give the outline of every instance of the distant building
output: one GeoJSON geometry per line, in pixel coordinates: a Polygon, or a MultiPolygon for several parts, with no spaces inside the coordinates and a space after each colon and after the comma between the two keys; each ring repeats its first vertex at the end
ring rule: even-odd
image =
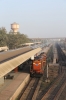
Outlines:
{"type": "Polygon", "coordinates": [[[11,29],[13,30],[13,34],[17,34],[19,28],[19,24],[18,24],[14,22],[15,23],[11,24],[11,29]]]}

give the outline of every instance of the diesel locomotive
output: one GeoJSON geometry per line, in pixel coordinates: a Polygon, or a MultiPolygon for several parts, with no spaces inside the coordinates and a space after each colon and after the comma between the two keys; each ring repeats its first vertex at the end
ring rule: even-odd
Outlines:
{"type": "Polygon", "coordinates": [[[35,60],[33,60],[31,65],[30,68],[30,76],[41,75],[43,75],[45,66],[46,65],[46,61],[47,57],[45,53],[44,52],[42,53],[38,56],[33,59],[35,60]]]}

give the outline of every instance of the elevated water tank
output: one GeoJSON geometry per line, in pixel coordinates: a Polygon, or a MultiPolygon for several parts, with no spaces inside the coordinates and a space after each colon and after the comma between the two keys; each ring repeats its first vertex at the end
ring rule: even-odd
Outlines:
{"type": "Polygon", "coordinates": [[[14,22],[15,23],[11,24],[11,29],[12,29],[14,34],[17,34],[19,28],[19,24],[18,24],[14,22]]]}

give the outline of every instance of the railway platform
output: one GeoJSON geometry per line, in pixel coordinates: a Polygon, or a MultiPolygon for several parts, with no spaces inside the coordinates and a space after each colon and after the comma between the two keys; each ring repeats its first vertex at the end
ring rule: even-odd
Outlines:
{"type": "Polygon", "coordinates": [[[53,54],[54,56],[53,60],[53,64],[56,64],[58,59],[57,49],[56,48],[54,44],[53,49],[53,54]]]}
{"type": "Polygon", "coordinates": [[[11,73],[10,76],[11,74],[15,76],[14,77],[13,79],[5,79],[5,83],[1,86],[0,87],[0,100],[15,100],[18,96],[21,91],[25,86],[28,82],[30,78],[30,75],[27,73],[22,73],[19,72],[15,73],[11,73]]]}

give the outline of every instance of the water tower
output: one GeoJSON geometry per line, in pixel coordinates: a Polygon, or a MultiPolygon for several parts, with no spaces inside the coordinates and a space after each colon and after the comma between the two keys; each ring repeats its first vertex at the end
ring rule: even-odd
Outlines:
{"type": "Polygon", "coordinates": [[[19,28],[19,24],[18,24],[14,22],[15,23],[11,24],[11,29],[13,30],[13,34],[17,34],[19,28]]]}

